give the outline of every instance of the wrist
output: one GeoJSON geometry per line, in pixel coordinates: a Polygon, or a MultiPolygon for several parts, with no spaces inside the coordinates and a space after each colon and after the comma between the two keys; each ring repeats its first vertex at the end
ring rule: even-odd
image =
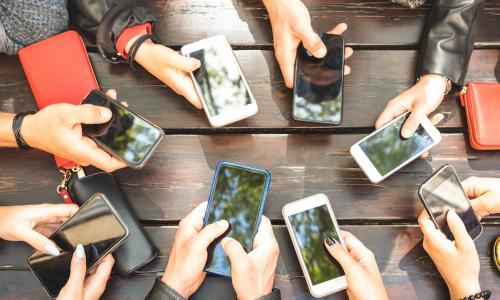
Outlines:
{"type": "Polygon", "coordinates": [[[463,299],[464,298],[477,293],[481,292],[481,288],[478,280],[473,280],[471,281],[465,281],[462,283],[456,285],[458,286],[451,287],[449,288],[450,296],[451,300],[463,299]]]}
{"type": "Polygon", "coordinates": [[[175,276],[170,276],[172,275],[166,273],[162,276],[161,281],[168,285],[168,286],[174,290],[179,294],[186,299],[190,297],[193,292],[191,292],[190,286],[191,285],[182,283],[180,279],[179,279],[175,276]]]}
{"type": "Polygon", "coordinates": [[[439,74],[434,74],[430,73],[432,74],[428,74],[421,76],[418,80],[418,82],[422,82],[427,85],[434,87],[439,91],[441,91],[443,96],[449,93],[450,89],[451,91],[452,84],[451,80],[444,76],[439,74]]]}
{"type": "Polygon", "coordinates": [[[36,145],[36,138],[37,136],[35,128],[36,128],[36,114],[31,114],[33,115],[27,115],[24,119],[22,125],[20,129],[20,134],[27,145],[33,148],[38,148],[36,145]]]}
{"type": "Polygon", "coordinates": [[[15,114],[4,113],[0,113],[0,147],[17,147],[17,145],[12,127],[15,114]]]}

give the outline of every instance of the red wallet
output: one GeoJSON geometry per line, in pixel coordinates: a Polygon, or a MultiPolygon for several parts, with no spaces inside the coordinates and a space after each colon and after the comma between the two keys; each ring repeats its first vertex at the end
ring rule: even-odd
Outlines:
{"type": "Polygon", "coordinates": [[[477,150],[500,150],[500,123],[499,119],[500,107],[500,83],[469,83],[460,95],[461,103],[465,108],[468,126],[469,138],[471,146],[477,150]]]}
{"type": "MultiPolygon", "coordinates": [[[[59,103],[68,103],[78,105],[91,91],[99,88],[82,39],[76,31],[68,31],[26,47],[19,51],[19,57],[37,104],[40,109],[52,104],[59,103]]],[[[55,157],[57,166],[60,168],[68,169],[74,167],[75,163],[59,157],[55,157]]]]}

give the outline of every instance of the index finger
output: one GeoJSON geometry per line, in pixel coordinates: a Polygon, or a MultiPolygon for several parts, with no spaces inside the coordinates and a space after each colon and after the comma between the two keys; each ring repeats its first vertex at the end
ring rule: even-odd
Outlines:
{"type": "Polygon", "coordinates": [[[258,231],[255,237],[253,245],[253,249],[256,249],[264,246],[270,242],[276,241],[276,240],[272,227],[270,220],[265,216],[263,215],[261,219],[261,220],[258,231]]]}
{"type": "Polygon", "coordinates": [[[293,88],[294,82],[294,68],[297,51],[298,44],[294,45],[290,37],[280,37],[276,44],[275,50],[275,54],[282,73],[285,84],[287,88],[293,88]]]}
{"type": "Polygon", "coordinates": [[[209,202],[205,201],[201,203],[197,206],[197,207],[182,219],[181,222],[180,226],[184,227],[185,226],[189,227],[195,230],[196,233],[202,230],[203,227],[205,214],[207,209],[208,203],[209,202]]]}
{"type": "Polygon", "coordinates": [[[127,164],[116,158],[103,150],[97,146],[97,144],[87,137],[83,137],[82,142],[79,146],[78,152],[85,162],[90,164],[98,168],[107,172],[112,172],[118,169],[122,168],[127,167],[127,164]]]}

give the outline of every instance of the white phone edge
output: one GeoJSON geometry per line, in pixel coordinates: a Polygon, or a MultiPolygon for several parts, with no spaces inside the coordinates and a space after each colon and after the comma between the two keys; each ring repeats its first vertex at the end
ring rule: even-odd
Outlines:
{"type": "Polygon", "coordinates": [[[320,298],[337,292],[347,288],[347,283],[345,275],[336,278],[328,281],[313,285],[311,279],[299,248],[298,243],[288,218],[288,216],[314,208],[323,205],[327,205],[331,217],[336,231],[338,232],[339,242],[345,247],[344,242],[340,234],[340,230],[337,223],[335,216],[328,197],[324,194],[320,193],[315,195],[304,198],[284,205],[282,209],[282,213],[296,254],[310,292],[315,298],[320,298]]]}
{"type": "Polygon", "coordinates": [[[407,112],[380,128],[376,130],[350,147],[350,154],[371,182],[375,184],[379,183],[405,166],[441,142],[441,135],[439,131],[431,122],[428,118],[424,117],[420,123],[424,129],[432,139],[433,143],[392,170],[383,176],[381,175],[361,148],[359,144],[368,139],[377,133],[398,120],[398,119],[403,118],[409,113],[407,112]]]}
{"type": "Polygon", "coordinates": [[[212,43],[217,42],[226,44],[231,51],[234,61],[238,68],[244,84],[251,98],[251,103],[237,109],[229,111],[213,117],[209,114],[205,100],[202,95],[200,88],[192,72],[189,73],[196,90],[197,94],[203,105],[204,110],[209,122],[212,127],[222,127],[250,117],[258,113],[259,109],[255,98],[249,86],[244,74],[231,46],[227,39],[224,35],[216,35],[211,37],[207,38],[185,45],[181,47],[181,54],[187,57],[191,53],[198,50],[204,49],[212,43]]]}

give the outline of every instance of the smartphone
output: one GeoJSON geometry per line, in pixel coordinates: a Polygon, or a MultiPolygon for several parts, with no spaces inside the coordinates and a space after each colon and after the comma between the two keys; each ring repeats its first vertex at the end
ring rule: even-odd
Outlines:
{"type": "Polygon", "coordinates": [[[333,259],[324,245],[324,241],[327,236],[331,235],[345,247],[344,243],[339,233],[340,231],[328,198],[323,194],[317,194],[285,205],[282,210],[283,216],[307,284],[310,292],[317,299],[348,288],[345,274],[339,263],[333,259]]]}
{"type": "Polygon", "coordinates": [[[293,97],[292,118],[298,121],[304,121],[337,125],[341,124],[342,118],[343,88],[344,60],[344,40],[342,36],[324,33],[319,35],[327,48],[327,53],[325,57],[320,59],[316,58],[300,44],[297,51],[297,56],[295,66],[295,77],[293,97]]]}
{"type": "Polygon", "coordinates": [[[94,89],[81,104],[90,104],[109,108],[112,112],[112,116],[111,120],[103,124],[82,124],[83,133],[96,142],[102,149],[121,160],[134,169],[139,169],[143,167],[151,156],[156,148],[164,137],[164,133],[162,129],[132,111],[117,101],[110,98],[100,91],[94,89]]]}
{"type": "Polygon", "coordinates": [[[401,137],[401,128],[410,113],[405,113],[350,147],[350,153],[372,183],[378,183],[411,162],[436,145],[441,141],[441,136],[439,131],[428,119],[424,117],[415,133],[410,138],[406,139],[401,137]]]}
{"type": "Polygon", "coordinates": [[[233,238],[241,243],[246,252],[250,252],[253,248],[253,241],[259,226],[270,182],[271,176],[269,172],[265,170],[257,168],[239,164],[227,162],[220,162],[217,166],[212,184],[211,191],[204,220],[204,225],[210,224],[219,220],[224,219],[229,222],[230,227],[226,233],[215,241],[208,249],[208,257],[205,271],[213,274],[231,277],[231,267],[229,259],[225,253],[220,243],[223,237],[228,236],[233,238]]]}
{"type": "Polygon", "coordinates": [[[191,73],[191,76],[198,94],[203,104],[204,109],[210,123],[214,127],[221,127],[244,119],[254,115],[258,112],[258,106],[235,56],[230,45],[225,36],[221,35],[218,35],[193,43],[185,45],[181,48],[181,53],[185,56],[196,58],[201,62],[200,68],[191,73]]]}
{"type": "Polygon", "coordinates": [[[418,190],[419,196],[425,208],[436,227],[444,233],[450,241],[455,239],[447,224],[447,215],[448,211],[452,210],[456,212],[463,222],[468,232],[472,239],[476,239],[482,232],[482,226],[471,205],[467,195],[460,182],[459,178],[454,169],[451,165],[446,164],[439,169],[424,182],[418,190]]]}
{"type": "Polygon", "coordinates": [[[104,194],[97,193],[81,206],[79,210],[58,229],[50,238],[55,244],[60,251],[60,256],[53,256],[37,251],[31,254],[28,258],[28,264],[32,271],[38,278],[49,295],[54,298],[57,297],[60,291],[66,284],[70,275],[70,267],[73,254],[77,245],[82,244],[85,250],[87,271],[98,265],[102,258],[111,253],[116,249],[125,241],[129,234],[129,230],[116,211],[104,194]]]}

